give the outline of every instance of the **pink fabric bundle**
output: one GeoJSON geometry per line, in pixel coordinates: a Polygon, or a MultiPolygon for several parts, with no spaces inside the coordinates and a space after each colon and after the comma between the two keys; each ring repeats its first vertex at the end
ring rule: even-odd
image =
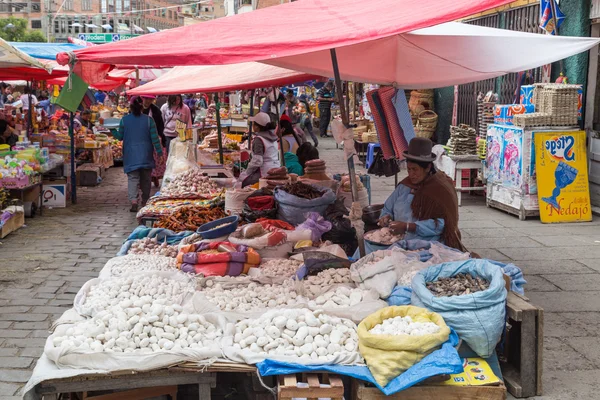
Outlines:
{"type": "Polygon", "coordinates": [[[373,90],[366,93],[367,98],[372,114],[380,145],[383,153],[384,159],[388,160],[395,157],[393,144],[389,135],[387,123],[385,120],[385,115],[381,106],[381,100],[379,97],[378,90],[373,90]]]}
{"type": "Polygon", "coordinates": [[[404,160],[403,151],[408,150],[408,144],[397,116],[396,109],[393,103],[393,98],[396,94],[396,89],[392,87],[386,87],[378,89],[378,91],[385,118],[396,158],[400,160],[404,160]]]}

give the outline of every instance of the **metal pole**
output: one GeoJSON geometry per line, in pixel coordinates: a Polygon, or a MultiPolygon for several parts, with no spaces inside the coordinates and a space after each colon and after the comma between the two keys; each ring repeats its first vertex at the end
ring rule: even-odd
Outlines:
{"type": "MultiPolygon", "coordinates": [[[[554,28],[555,36],[559,36],[559,30],[557,22],[556,11],[556,7],[555,0],[549,0],[551,8],[554,25],[554,28]]],[[[564,66],[562,58],[559,62],[560,73],[564,73],[564,66]]]]}
{"type": "Polygon", "coordinates": [[[222,138],[221,136],[222,132],[220,116],[220,109],[219,94],[215,92],[214,97],[215,104],[216,110],[216,115],[218,139],[218,144],[219,156],[220,164],[223,165],[224,163],[223,149],[222,138]]]}
{"type": "MultiPolygon", "coordinates": [[[[253,90],[251,91],[250,104],[250,109],[249,113],[250,117],[254,116],[254,99],[255,91],[253,90]]],[[[251,140],[253,129],[253,124],[251,123],[249,124],[248,139],[248,144],[251,145],[251,140]]]]}
{"type": "Polygon", "coordinates": [[[76,181],[76,174],[75,151],[74,124],[74,113],[70,111],[69,128],[70,141],[70,145],[71,163],[70,161],[71,169],[71,196],[72,204],[77,204],[76,181]]]}
{"type": "MultiPolygon", "coordinates": [[[[280,119],[279,108],[277,91],[275,87],[273,87],[273,92],[275,101],[276,117],[277,115],[276,124],[276,130],[275,128],[276,134],[280,127],[280,123],[279,125],[280,119]]],[[[281,166],[285,166],[283,143],[281,135],[277,135],[279,136],[278,141],[279,139],[280,153],[280,164],[281,166]]]]}
{"type": "Polygon", "coordinates": [[[28,140],[32,132],[32,105],[33,107],[32,100],[32,96],[31,92],[33,89],[33,80],[29,82],[28,83],[29,89],[28,98],[28,102],[29,104],[27,114],[28,121],[27,122],[27,132],[28,140]]]}
{"type": "MultiPolygon", "coordinates": [[[[346,109],[343,98],[339,99],[340,95],[340,90],[342,90],[341,80],[337,58],[336,49],[330,49],[331,56],[338,97],[342,121],[345,128],[350,128],[349,120],[349,116],[346,109]]],[[[355,180],[356,176],[353,156],[347,159],[352,197],[352,201],[354,202],[358,200],[358,191],[355,180]]],[[[357,238],[359,246],[359,252],[361,257],[365,256],[364,240],[362,236],[357,238]]]]}

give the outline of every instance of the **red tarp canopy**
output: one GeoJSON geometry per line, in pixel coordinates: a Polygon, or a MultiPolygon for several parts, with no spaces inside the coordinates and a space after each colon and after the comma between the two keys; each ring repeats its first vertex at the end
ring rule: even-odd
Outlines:
{"type": "Polygon", "coordinates": [[[56,61],[44,60],[36,60],[52,71],[49,71],[41,68],[27,67],[18,67],[0,68],[0,80],[46,80],[68,76],[68,67],[58,65],[56,61]]]}
{"type": "Polygon", "coordinates": [[[250,62],[240,64],[216,66],[192,66],[176,67],[157,79],[127,92],[132,95],[152,94],[154,95],[169,94],[230,91],[245,89],[252,89],[296,83],[320,78],[317,76],[259,63],[250,62]]]}
{"type": "MultiPolygon", "coordinates": [[[[345,0],[302,0],[251,12],[145,35],[132,39],[78,50],[74,52],[78,60],[111,64],[168,66],[229,64],[274,59],[366,42],[458,19],[511,2],[512,0],[345,0]]],[[[65,66],[70,59],[67,53],[57,55],[57,60],[65,66]]],[[[375,69],[379,60],[371,60],[375,69]]]]}

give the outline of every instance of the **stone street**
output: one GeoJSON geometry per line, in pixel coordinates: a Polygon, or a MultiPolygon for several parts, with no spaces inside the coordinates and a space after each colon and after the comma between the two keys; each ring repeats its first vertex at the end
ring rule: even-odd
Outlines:
{"type": "MultiPolygon", "coordinates": [[[[3,239],[0,248],[0,400],[20,398],[20,389],[28,379],[37,359],[42,353],[46,337],[53,322],[72,305],[73,298],[83,283],[96,276],[107,260],[114,256],[127,236],[136,225],[134,215],[128,211],[125,176],[120,168],[110,168],[100,186],[92,188],[78,188],[78,204],[64,209],[44,209],[44,216],[26,220],[27,226],[3,239]]],[[[522,268],[528,281],[525,291],[531,302],[545,309],[544,372],[544,395],[539,399],[600,399],[600,261],[600,217],[590,223],[543,225],[536,218],[521,222],[517,217],[486,207],[483,197],[463,196],[463,205],[460,210],[460,226],[466,246],[484,257],[500,261],[510,261],[522,268]]],[[[347,171],[342,150],[336,149],[333,140],[322,140],[319,149],[330,173],[347,171]]],[[[372,203],[382,203],[394,188],[394,179],[371,177],[372,203]]]]}

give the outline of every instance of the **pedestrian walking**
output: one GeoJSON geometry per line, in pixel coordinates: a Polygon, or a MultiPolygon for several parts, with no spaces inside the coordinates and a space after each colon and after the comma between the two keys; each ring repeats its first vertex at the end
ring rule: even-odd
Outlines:
{"type": "Polygon", "coordinates": [[[327,132],[331,118],[331,108],[334,101],[335,92],[334,91],[334,86],[332,81],[329,81],[318,91],[317,96],[318,104],[320,115],[319,123],[320,133],[320,137],[327,137],[327,132]]]}
{"type": "Polygon", "coordinates": [[[162,149],[154,120],[150,117],[142,113],[143,106],[140,98],[136,96],[130,102],[130,113],[121,119],[118,131],[112,135],[117,139],[123,141],[123,155],[124,171],[128,177],[128,197],[131,204],[130,212],[137,212],[138,208],[138,193],[140,189],[142,193],[141,202],[142,208],[150,197],[151,183],[151,176],[152,170],[155,166],[153,154],[154,150],[160,155],[162,155],[162,149]]]}
{"type": "Polygon", "coordinates": [[[187,129],[192,127],[191,111],[188,106],[184,104],[183,100],[181,95],[170,95],[166,104],[164,104],[161,108],[162,117],[164,122],[164,135],[166,138],[166,146],[167,154],[169,153],[171,141],[177,136],[176,123],[177,120],[183,122],[187,125],[187,129]]]}
{"type": "Polygon", "coordinates": [[[150,95],[142,95],[141,97],[143,106],[142,113],[149,116],[154,120],[163,151],[161,156],[154,150],[154,155],[155,167],[152,171],[152,181],[156,187],[159,187],[159,180],[163,178],[166,169],[167,153],[165,149],[166,147],[166,138],[164,135],[164,122],[162,118],[162,114],[160,110],[154,103],[156,96],[150,95]]]}

